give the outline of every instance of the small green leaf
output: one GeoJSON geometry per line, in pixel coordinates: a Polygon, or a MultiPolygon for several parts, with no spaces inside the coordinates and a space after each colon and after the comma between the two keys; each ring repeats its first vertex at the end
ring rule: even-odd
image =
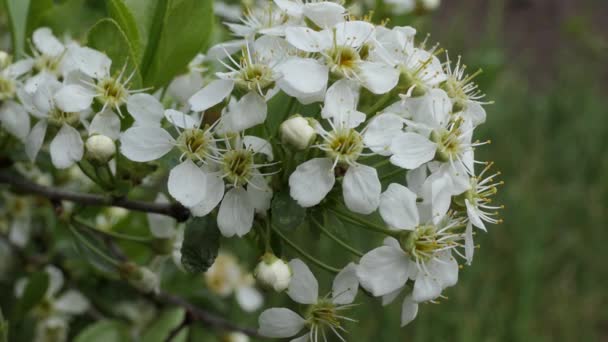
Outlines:
{"type": "Polygon", "coordinates": [[[213,263],[218,254],[220,243],[220,233],[215,219],[209,215],[202,218],[194,218],[190,220],[186,226],[181,252],[182,254],[181,261],[186,271],[193,273],[205,272],[213,263]]]}
{"type": "MultiPolygon", "coordinates": [[[[160,315],[150,326],[146,331],[141,338],[141,341],[154,342],[164,342],[174,329],[178,327],[185,319],[185,310],[182,308],[175,308],[164,311],[160,315]]],[[[177,339],[173,339],[172,341],[177,341],[177,339]]]]}
{"type": "Polygon", "coordinates": [[[9,330],[9,323],[4,318],[1,308],[0,309],[0,342],[8,342],[9,330]]]}
{"type": "Polygon", "coordinates": [[[27,280],[27,284],[21,297],[15,308],[15,315],[14,313],[15,320],[18,320],[25,315],[45,298],[46,293],[49,285],[49,278],[47,272],[41,271],[32,274],[27,280]]]}
{"type": "Polygon", "coordinates": [[[28,13],[27,24],[26,37],[30,37],[33,32],[39,27],[43,26],[42,21],[46,14],[52,9],[54,5],[53,0],[34,0],[36,1],[31,1],[30,6],[28,13]]]}
{"type": "Polygon", "coordinates": [[[144,79],[144,85],[158,88],[165,85],[178,74],[185,71],[188,64],[197,54],[205,48],[210,39],[214,18],[212,4],[213,0],[166,0],[160,2],[156,9],[154,21],[150,29],[147,47],[142,66],[142,72],[144,79]]]}
{"type": "Polygon", "coordinates": [[[141,75],[136,64],[138,60],[134,47],[130,44],[129,40],[116,21],[107,18],[99,21],[91,28],[88,34],[88,45],[107,54],[112,60],[112,72],[117,73],[127,65],[127,73],[136,72],[131,82],[131,88],[139,88],[141,85],[141,75]]]}
{"type": "Polygon", "coordinates": [[[25,41],[27,29],[27,20],[30,3],[30,0],[4,0],[5,7],[7,11],[11,30],[11,35],[13,47],[13,51],[16,56],[21,56],[24,51],[25,41]]]}
{"type": "Polygon", "coordinates": [[[274,226],[281,229],[292,230],[297,228],[305,221],[306,213],[306,209],[297,204],[297,202],[291,198],[288,191],[281,191],[274,195],[271,205],[271,213],[272,211],[271,221],[274,226]]]}
{"type": "Polygon", "coordinates": [[[83,330],[75,337],[74,342],[127,342],[131,341],[128,328],[125,324],[117,321],[103,320],[90,325],[83,330]]]}
{"type": "Polygon", "coordinates": [[[130,44],[133,50],[135,61],[137,65],[141,62],[143,47],[139,30],[133,14],[130,8],[125,4],[124,0],[106,0],[106,5],[108,13],[113,20],[117,23],[124,33],[130,44]]]}

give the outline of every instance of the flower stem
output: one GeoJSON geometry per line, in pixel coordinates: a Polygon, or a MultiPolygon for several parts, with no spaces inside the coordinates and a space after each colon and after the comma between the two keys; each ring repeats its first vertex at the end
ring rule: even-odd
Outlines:
{"type": "Polygon", "coordinates": [[[100,250],[92,244],[77,231],[77,230],[72,223],[69,227],[70,230],[75,237],[90,250],[96,254],[110,264],[115,267],[120,267],[120,263],[116,260],[100,250]]]}
{"type": "Polygon", "coordinates": [[[130,241],[133,242],[145,244],[152,242],[152,238],[132,236],[115,232],[102,230],[88,224],[81,220],[77,218],[73,218],[73,222],[77,225],[95,232],[112,238],[130,241]]]}
{"type": "Polygon", "coordinates": [[[362,253],[339,238],[333,234],[322,225],[316,220],[315,219],[311,217],[312,222],[320,229],[322,233],[323,233],[332,240],[339,244],[342,247],[356,256],[360,258],[364,255],[362,253]]]}
{"type": "Polygon", "coordinates": [[[329,209],[329,210],[344,220],[349,222],[360,226],[363,228],[376,232],[394,237],[398,237],[398,232],[388,229],[377,224],[373,222],[368,221],[359,217],[352,215],[339,209],[329,209]]]}
{"type": "Polygon", "coordinates": [[[286,237],[279,229],[274,226],[271,227],[279,237],[293,249],[299,254],[306,259],[319,267],[331,273],[336,274],[340,273],[340,269],[330,266],[317,259],[309,254],[303,250],[293,242],[286,237]]]}

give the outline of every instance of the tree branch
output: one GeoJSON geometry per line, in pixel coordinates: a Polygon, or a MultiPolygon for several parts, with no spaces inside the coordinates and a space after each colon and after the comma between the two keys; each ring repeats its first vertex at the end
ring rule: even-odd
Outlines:
{"type": "Polygon", "coordinates": [[[169,216],[174,218],[179,222],[185,222],[190,216],[190,210],[178,203],[158,203],[130,200],[124,197],[115,197],[74,192],[64,190],[51,187],[42,186],[34,183],[14,173],[4,170],[0,170],[0,184],[9,184],[15,192],[21,193],[38,195],[47,198],[53,202],[60,201],[69,201],[88,206],[108,206],[119,207],[136,211],[159,214],[169,216]]]}

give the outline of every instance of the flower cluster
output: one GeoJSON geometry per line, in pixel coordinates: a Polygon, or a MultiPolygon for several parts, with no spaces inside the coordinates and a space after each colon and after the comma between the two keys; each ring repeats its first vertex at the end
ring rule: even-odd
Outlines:
{"type": "MultiPolygon", "coordinates": [[[[3,129],[22,142],[31,163],[47,145],[53,166],[62,170],[85,161],[105,171],[93,178],[102,186],[116,181],[118,163],[169,165],[166,177],[160,177],[168,194],[194,217],[211,216],[224,238],[251,236],[261,239],[266,247],[254,275],[262,286],[280,292],[284,290],[295,302],[309,306],[300,314],[284,308],[266,309],[259,318],[261,335],[280,338],[299,336],[292,341],[316,341],[330,332],[345,340],[344,322],[352,320],[342,313],[353,305],[359,287],[388,304],[403,293],[402,325],[414,320],[420,303],[438,300],[445,289],[456,284],[461,263],[472,263],[474,228],[485,231],[488,224],[498,223],[497,206],[491,203],[499,184],[491,163],[476,159],[475,150],[489,142],[473,139],[475,128],[486,121],[483,95],[459,58],[454,64],[440,48],[416,40],[417,31],[411,27],[386,27],[349,14],[346,8],[336,2],[278,0],[247,11],[237,22],[226,23],[236,40],[220,43],[192,60],[188,73],[177,77],[165,91],[152,94],[132,88],[133,69],[115,65],[106,54],[71,41],[60,41],[47,27],[34,31],[32,56],[13,63],[7,54],[0,55],[0,120],[3,129]],[[332,215],[356,227],[382,234],[384,240],[338,271],[330,293],[320,297],[317,280],[303,261],[295,259],[287,264],[273,254],[271,239],[274,229],[287,242],[274,218],[286,214],[274,210],[273,202],[279,191],[307,213],[306,222],[320,225],[312,211],[332,215]]],[[[234,293],[244,309],[254,311],[261,305],[262,297],[253,287],[254,281],[229,254],[220,253],[205,277],[209,289],[223,297],[234,293]]],[[[176,264],[180,266],[183,229],[173,220],[157,213],[147,215],[152,237],[176,242],[171,248],[176,264]]],[[[14,225],[25,224],[29,214],[15,211],[14,225]]],[[[99,224],[111,227],[113,217],[99,217],[99,224]]],[[[160,192],[156,203],[170,203],[170,199],[160,192]]],[[[339,245],[354,249],[343,240],[339,245]]],[[[152,290],[158,290],[158,278],[152,290]]]]}

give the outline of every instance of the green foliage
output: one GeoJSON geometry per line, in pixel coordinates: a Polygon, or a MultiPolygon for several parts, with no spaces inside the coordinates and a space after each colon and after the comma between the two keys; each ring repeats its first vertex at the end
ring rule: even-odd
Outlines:
{"type": "Polygon", "coordinates": [[[19,56],[23,54],[26,35],[28,10],[30,4],[30,0],[4,0],[4,4],[7,11],[8,16],[11,28],[11,35],[15,55],[19,56]]]}
{"type": "Polygon", "coordinates": [[[0,342],[8,342],[9,330],[9,322],[5,320],[1,308],[0,311],[0,342]]]}
{"type": "Polygon", "coordinates": [[[271,204],[271,210],[273,214],[271,218],[271,223],[275,226],[282,229],[291,230],[295,229],[301,225],[305,221],[306,215],[306,209],[302,207],[293,199],[290,197],[288,189],[274,194],[271,204]]]}
{"type": "MultiPolygon", "coordinates": [[[[163,312],[152,322],[150,326],[141,338],[142,341],[151,342],[162,342],[167,340],[172,331],[178,327],[184,321],[186,313],[184,309],[180,308],[173,308],[175,309],[170,309],[163,312]]],[[[187,328],[182,331],[173,339],[170,341],[178,342],[187,341],[187,328]]]]}
{"type": "Polygon", "coordinates": [[[184,239],[181,250],[182,256],[181,260],[185,270],[191,273],[196,273],[205,272],[213,263],[218,254],[220,243],[220,234],[217,225],[216,219],[210,215],[202,218],[193,218],[187,223],[184,235],[184,239]]]}
{"type": "Polygon", "coordinates": [[[33,273],[28,279],[24,291],[17,304],[13,313],[14,320],[19,320],[44,299],[49,285],[49,278],[47,273],[43,271],[33,273]]]}
{"type": "Polygon", "coordinates": [[[106,0],[107,11],[110,17],[114,19],[116,24],[122,29],[122,32],[129,45],[130,51],[133,51],[132,61],[138,65],[141,63],[143,45],[141,41],[141,35],[133,14],[123,0],[106,0]]]}
{"type": "Polygon", "coordinates": [[[75,337],[74,342],[127,342],[131,341],[129,334],[128,327],[122,322],[110,320],[102,320],[90,325],[83,330],[75,337]]]}

